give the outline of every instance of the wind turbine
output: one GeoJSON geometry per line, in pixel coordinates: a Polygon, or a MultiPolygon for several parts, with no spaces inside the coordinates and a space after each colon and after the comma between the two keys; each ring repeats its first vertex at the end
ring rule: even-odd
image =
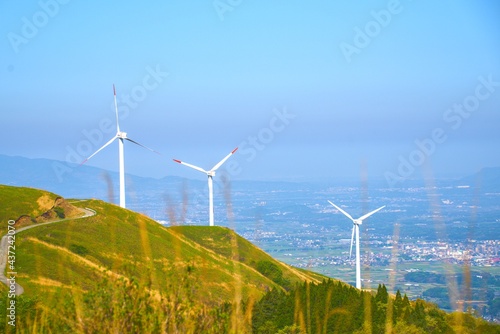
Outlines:
{"type": "Polygon", "coordinates": [[[122,208],[126,208],[125,199],[125,183],[124,160],[124,140],[129,141],[137,145],[147,149],[155,153],[159,154],[160,153],[139,143],[127,137],[127,133],[120,131],[119,122],[117,103],[116,96],[116,91],[113,83],[114,100],[116,119],[117,131],[116,135],[112,138],[105,144],[81,163],[81,165],[85,163],[95,155],[109,145],[116,139],[120,140],[119,141],[119,167],[120,189],[120,205],[122,208]]]}
{"type": "Polygon", "coordinates": [[[213,196],[213,178],[216,174],[216,170],[222,166],[226,161],[228,159],[239,149],[236,148],[210,170],[208,171],[200,167],[192,165],[176,159],[172,159],[176,162],[187,166],[203,173],[207,175],[208,177],[209,202],[209,220],[210,226],[214,226],[214,219],[213,196]]]}
{"type": "Polygon", "coordinates": [[[377,212],[385,207],[385,205],[375,210],[368,213],[357,219],[352,218],[349,214],[339,207],[330,201],[327,201],[332,205],[350,219],[353,221],[353,225],[350,248],[350,259],[352,254],[352,248],[355,235],[356,239],[356,288],[361,290],[361,284],[360,263],[360,255],[359,232],[359,227],[365,219],[377,212]]]}

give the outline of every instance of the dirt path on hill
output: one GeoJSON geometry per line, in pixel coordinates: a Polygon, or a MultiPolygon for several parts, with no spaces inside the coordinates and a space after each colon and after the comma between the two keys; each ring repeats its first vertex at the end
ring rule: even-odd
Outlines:
{"type": "MultiPolygon", "coordinates": [[[[5,276],[5,271],[7,263],[8,253],[9,246],[8,239],[9,234],[5,234],[2,238],[0,242],[0,282],[4,283],[10,289],[10,278],[12,277],[16,278],[17,274],[14,270],[14,275],[9,271],[8,275],[10,276],[9,278],[5,276]]],[[[68,218],[32,225],[26,226],[15,230],[14,237],[18,233],[28,229],[34,228],[40,226],[61,222],[69,220],[74,220],[86,218],[93,216],[97,213],[93,210],[88,208],[80,208],[84,214],[83,216],[74,218],[68,218]]],[[[16,281],[15,286],[15,294],[20,295],[25,291],[16,281]]]]}

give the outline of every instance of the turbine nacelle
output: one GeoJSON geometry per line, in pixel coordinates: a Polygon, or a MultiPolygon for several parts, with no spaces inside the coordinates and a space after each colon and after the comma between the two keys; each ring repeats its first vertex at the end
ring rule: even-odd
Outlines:
{"type": "Polygon", "coordinates": [[[125,132],[118,131],[116,136],[117,138],[126,139],[127,139],[127,133],[125,132]]]}

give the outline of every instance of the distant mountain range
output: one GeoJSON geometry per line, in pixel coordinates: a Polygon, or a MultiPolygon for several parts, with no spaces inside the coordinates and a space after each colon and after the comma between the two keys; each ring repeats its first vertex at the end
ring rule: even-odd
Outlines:
{"type": "MultiPolygon", "coordinates": [[[[19,186],[25,186],[44,189],[63,195],[67,198],[96,198],[109,200],[110,193],[108,184],[118,185],[118,173],[94,167],[84,165],[68,164],[61,161],[46,159],[32,159],[16,156],[0,155],[0,184],[19,186]]],[[[467,185],[471,187],[478,187],[488,191],[500,189],[500,167],[487,167],[474,174],[455,180],[436,180],[440,184],[467,185]]],[[[126,181],[128,186],[136,186],[142,189],[179,189],[185,181],[195,184],[205,184],[201,180],[187,180],[181,177],[169,176],[159,179],[155,178],[143,177],[127,174],[126,181]]],[[[242,189],[247,188],[254,189],[266,184],[266,188],[272,187],[278,189],[285,189],[302,184],[314,185],[321,182],[288,182],[278,181],[274,182],[252,181],[237,181],[238,187],[242,189]]],[[[401,188],[418,185],[426,185],[422,180],[410,180],[401,184],[401,188]]],[[[383,188],[388,186],[381,181],[370,182],[372,186],[383,188]]],[[[338,186],[346,184],[335,184],[338,186]]]]}
{"type": "Polygon", "coordinates": [[[500,167],[488,167],[482,169],[478,172],[472,175],[465,177],[459,180],[464,184],[466,183],[472,187],[475,187],[483,189],[494,190],[500,191],[500,167]]]}
{"type": "MultiPolygon", "coordinates": [[[[234,215],[236,223],[254,222],[260,219],[266,222],[297,221],[305,223],[321,223],[330,221],[332,217],[324,214],[323,208],[329,206],[327,200],[348,200],[347,205],[353,205],[354,209],[362,208],[365,202],[354,203],[361,200],[360,193],[370,194],[370,201],[381,201],[380,205],[388,205],[392,209],[385,213],[386,220],[399,222],[408,225],[409,230],[416,222],[425,220],[432,221],[432,207],[429,196],[434,190],[422,191],[426,186],[435,185],[441,188],[439,192],[441,208],[447,221],[463,220],[471,214],[470,209],[457,207],[462,202],[476,202],[480,199],[481,209],[476,213],[479,220],[493,222],[498,218],[498,207],[495,193],[500,193],[500,168],[485,168],[475,174],[453,180],[436,180],[430,184],[420,179],[403,182],[399,189],[390,189],[385,182],[369,180],[367,188],[360,182],[285,182],[281,181],[271,182],[238,180],[231,182],[229,193],[225,192],[221,173],[214,179],[216,220],[227,225],[227,195],[233,202],[234,215]],[[444,205],[453,201],[455,205],[444,205]]],[[[99,199],[112,203],[118,203],[118,173],[84,165],[68,165],[60,161],[45,159],[32,159],[0,155],[0,184],[38,188],[59,194],[66,198],[99,199]]],[[[208,204],[208,188],[205,180],[195,180],[172,176],[157,179],[126,174],[128,206],[132,210],[143,213],[156,220],[166,223],[177,221],[187,224],[204,224],[207,216],[208,204]]],[[[379,232],[392,233],[392,224],[378,227],[379,232]]]]}
{"type": "MultiPolygon", "coordinates": [[[[118,173],[94,167],[83,165],[69,164],[60,161],[47,159],[31,159],[23,157],[0,155],[0,184],[15,186],[19,186],[32,187],[46,190],[63,195],[67,198],[96,198],[105,200],[109,200],[110,194],[109,185],[116,185],[116,194],[119,177],[118,173]]],[[[161,179],[149,178],[126,174],[126,182],[128,186],[140,185],[147,188],[155,187],[159,189],[170,189],[183,183],[183,179],[179,177],[166,177],[161,179]]]]}

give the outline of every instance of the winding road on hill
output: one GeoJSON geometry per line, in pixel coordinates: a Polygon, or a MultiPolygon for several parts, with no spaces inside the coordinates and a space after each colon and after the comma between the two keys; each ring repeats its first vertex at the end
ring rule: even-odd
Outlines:
{"type": "MultiPolygon", "coordinates": [[[[10,290],[10,276],[8,279],[5,275],[5,270],[7,262],[8,246],[9,246],[8,239],[9,234],[5,234],[2,238],[0,242],[0,282],[4,283],[10,290]]],[[[83,216],[71,218],[66,218],[58,220],[42,223],[26,226],[15,230],[14,236],[18,233],[29,229],[45,225],[61,222],[69,220],[74,220],[86,218],[93,216],[97,213],[93,210],[88,208],[79,208],[84,212],[83,216]]],[[[22,294],[24,291],[23,287],[16,282],[15,285],[15,293],[17,296],[22,294]]],[[[13,274],[14,278],[17,274],[13,274]]]]}

